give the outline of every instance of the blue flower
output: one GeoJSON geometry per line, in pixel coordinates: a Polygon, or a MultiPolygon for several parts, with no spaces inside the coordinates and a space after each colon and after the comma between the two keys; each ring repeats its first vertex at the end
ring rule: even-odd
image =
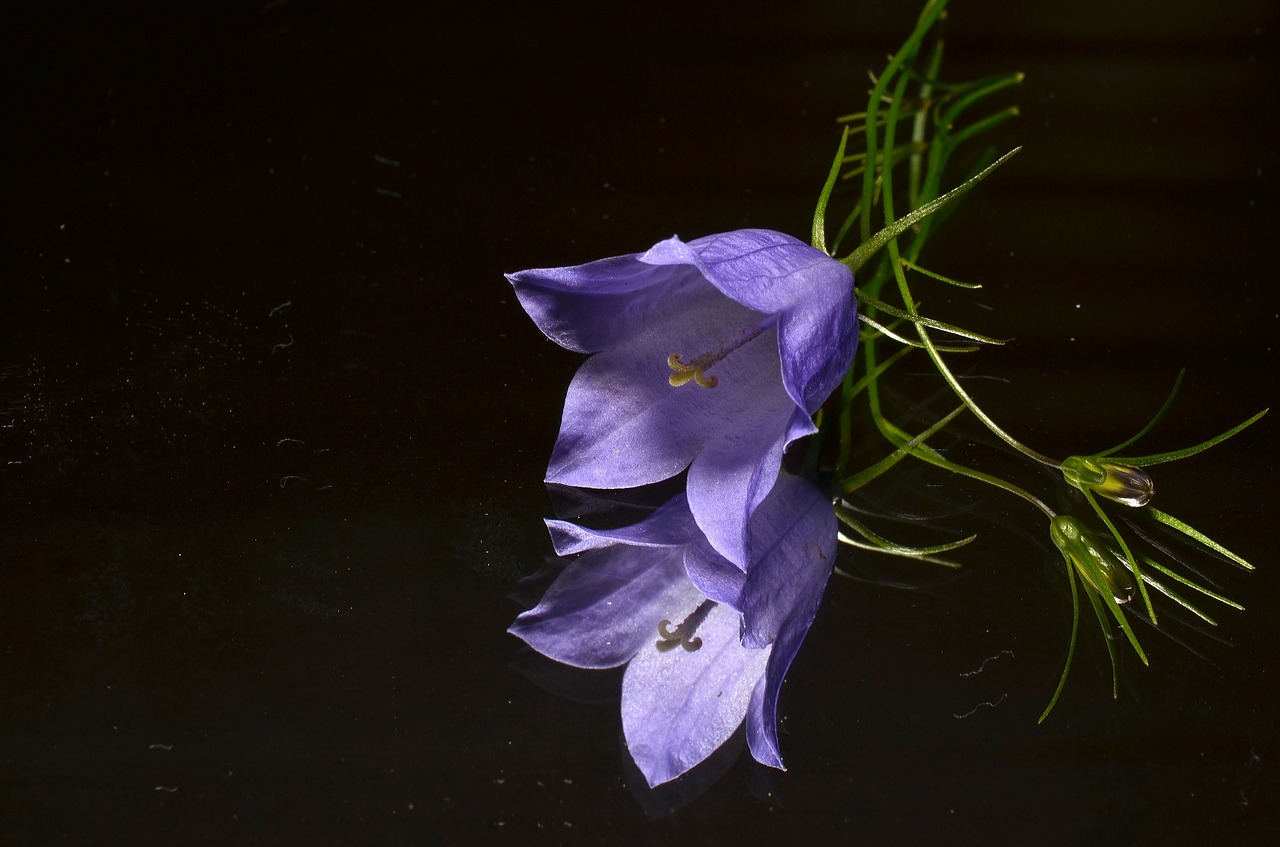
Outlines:
{"type": "Polygon", "coordinates": [[[644,252],[571,267],[522,271],[508,276],[523,307],[547,336],[568,349],[593,354],[579,369],[570,387],[546,480],[573,486],[610,489],[635,487],[674,477],[688,467],[688,504],[701,531],[720,554],[742,568],[755,555],[748,547],[747,521],[775,483],[786,445],[815,431],[811,417],[848,371],[856,344],[856,315],[852,274],[846,266],[792,237],[766,230],[741,230],[685,242],[673,237],[644,252]]]}
{"type": "Polygon", "coordinates": [[[555,580],[537,606],[519,616],[509,631],[551,659],[587,669],[626,666],[622,686],[622,722],[628,749],[651,787],[676,778],[709,756],[744,722],[751,755],[766,765],[783,768],[777,737],[777,702],[782,680],[812,623],[832,567],[836,543],[836,523],[832,507],[812,482],[784,473],[749,522],[754,557],[744,571],[717,553],[697,526],[684,494],[677,496],[640,523],[617,530],[595,531],[562,521],[547,522],[558,554],[582,553],[555,580]]]}

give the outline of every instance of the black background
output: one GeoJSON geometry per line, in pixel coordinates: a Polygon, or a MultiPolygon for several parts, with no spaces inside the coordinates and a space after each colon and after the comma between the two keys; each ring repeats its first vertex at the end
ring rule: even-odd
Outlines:
{"type": "MultiPolygon", "coordinates": [[[[1277,633],[1280,593],[1271,540],[1277,472],[1272,419],[1207,455],[1159,469],[1160,505],[1223,540],[1261,567],[1225,584],[1249,611],[1218,616],[1233,649],[1198,640],[1203,659],[1148,632],[1153,667],[1126,661],[1119,700],[1111,701],[1104,651],[1085,638],[1064,698],[1045,726],[1034,724],[1056,681],[1071,623],[1061,570],[1032,510],[991,498],[1016,531],[988,531],[966,553],[962,578],[916,591],[836,579],[783,694],[785,775],[740,761],[692,805],[652,820],[627,786],[616,701],[581,702],[547,693],[511,667],[523,660],[505,628],[521,607],[506,595],[551,553],[539,520],[552,512],[541,480],[576,357],[545,341],[516,305],[501,272],[638,251],[660,239],[759,225],[803,235],[838,135],[833,116],[862,107],[867,76],[908,33],[917,10],[902,2],[794,2],[759,11],[736,4],[285,3],[34,6],[5,13],[0,399],[3,523],[0,593],[0,842],[9,843],[437,844],[506,843],[1267,843],[1278,822],[1277,633]]],[[[1275,329],[1277,10],[1272,3],[955,3],[947,31],[952,79],[1022,69],[1021,114],[992,143],[1025,148],[938,232],[930,265],[987,287],[977,294],[932,291],[934,312],[1017,343],[982,355],[978,399],[1022,439],[1054,455],[1098,449],[1132,433],[1159,404],[1179,366],[1190,369],[1180,400],[1149,446],[1166,450],[1206,438],[1275,401],[1275,329]]]]}

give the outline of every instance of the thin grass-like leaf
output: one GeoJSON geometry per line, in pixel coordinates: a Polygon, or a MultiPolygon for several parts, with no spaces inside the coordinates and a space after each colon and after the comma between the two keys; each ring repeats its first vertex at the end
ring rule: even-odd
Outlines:
{"type": "Polygon", "coordinates": [[[855,287],[855,296],[859,302],[872,306],[877,310],[912,323],[926,326],[981,343],[999,346],[1005,344],[1003,340],[984,335],[944,322],[904,311],[869,295],[855,287]]]}
{"type": "Polygon", "coordinates": [[[1183,585],[1233,608],[1242,611],[1246,607],[1226,597],[1206,588],[1195,582],[1163,566],[1149,557],[1143,556],[1142,560],[1145,565],[1158,571],[1183,585]]]}
{"type": "Polygon", "coordinates": [[[1161,407],[1142,429],[1125,441],[1107,450],[1097,454],[1093,458],[1099,458],[1106,457],[1135,443],[1153,429],[1156,424],[1160,421],[1170,408],[1178,392],[1185,373],[1185,367],[1179,371],[1171,390],[1161,407]]]}
{"type": "Polygon", "coordinates": [[[1113,699],[1118,699],[1118,689],[1119,657],[1110,630],[1101,600],[1096,593],[1085,586],[1085,590],[1095,613],[1108,654],[1111,670],[1113,689],[1113,699]]]}
{"type": "Polygon", "coordinates": [[[882,230],[864,241],[853,253],[841,260],[855,272],[875,253],[896,237],[922,219],[938,211],[954,200],[958,199],[974,187],[1020,151],[1022,147],[1016,147],[1003,155],[991,165],[973,177],[945,194],[886,225],[882,230]]]}
{"type": "MultiPolygon", "coordinates": [[[[891,59],[875,83],[869,99],[865,119],[866,149],[869,157],[874,160],[878,145],[876,128],[880,104],[886,93],[890,80],[904,67],[909,67],[914,60],[922,40],[943,13],[946,6],[946,0],[929,0],[922,11],[912,32],[891,59]]],[[[861,198],[862,213],[860,233],[863,244],[853,253],[862,260],[849,265],[856,273],[857,269],[878,247],[864,253],[859,253],[872,241],[870,230],[870,211],[877,180],[869,172],[864,175],[861,198]]],[[[886,134],[891,134],[894,122],[891,115],[886,121],[886,134]]]]}
{"type": "Polygon", "coordinates": [[[915,263],[905,258],[900,259],[903,266],[936,280],[955,286],[968,289],[980,289],[984,286],[978,284],[964,282],[930,271],[915,263]]]}
{"type": "MultiPolygon", "coordinates": [[[[912,340],[898,334],[864,314],[859,313],[858,317],[859,321],[873,327],[882,334],[902,344],[915,348],[927,349],[926,345],[920,342],[912,340]]],[[[959,346],[935,345],[934,349],[942,352],[961,353],[969,353],[982,349],[978,346],[959,346]]]]}
{"type": "Polygon", "coordinates": [[[1204,451],[1222,442],[1247,428],[1265,415],[1270,409],[1264,409],[1240,424],[1221,434],[1201,443],[1188,448],[1157,454],[1136,457],[1112,458],[1113,462],[1130,465],[1137,467],[1143,467],[1186,458],[1204,451]]]}
{"type": "Polygon", "coordinates": [[[998,91],[1004,88],[1020,84],[1024,79],[1025,75],[1021,72],[1014,72],[977,81],[970,84],[971,90],[956,98],[952,104],[940,114],[939,121],[945,128],[953,126],[966,109],[998,91]]]}
{"type": "Polygon", "coordinates": [[[1067,654],[1059,680],[1054,692],[1048,704],[1036,722],[1043,723],[1057,703],[1063,690],[1072,665],[1078,635],[1079,623],[1079,601],[1077,583],[1078,577],[1071,562],[1064,556],[1071,593],[1072,605],[1072,626],[1067,654]]]}
{"type": "Polygon", "coordinates": [[[879,461],[843,481],[842,490],[844,494],[848,494],[865,485],[888,470],[910,454],[911,450],[920,445],[947,425],[965,409],[962,404],[927,429],[879,461]]]}
{"type": "Polygon", "coordinates": [[[986,132],[1007,121],[1020,115],[1020,109],[1016,106],[1011,106],[974,123],[957,132],[952,134],[949,140],[951,144],[957,145],[972,137],[986,132]]]}
{"type": "Polygon", "coordinates": [[[1143,510],[1158,521],[1187,535],[1206,547],[1219,553],[1243,568],[1250,571],[1255,570],[1254,566],[1241,557],[1179,519],[1152,507],[1147,507],[1143,510]]]}
{"type": "Polygon", "coordinates": [[[846,127],[840,140],[835,158],[819,196],[812,225],[812,246],[827,254],[825,218],[827,206],[833,189],[839,175],[840,167],[848,139],[849,131],[846,127]]]}
{"type": "Polygon", "coordinates": [[[1139,591],[1145,608],[1153,623],[1158,625],[1158,620],[1144,583],[1139,565],[1123,536],[1089,490],[1085,489],[1078,489],[1105,525],[1119,546],[1136,579],[1139,591]]]}

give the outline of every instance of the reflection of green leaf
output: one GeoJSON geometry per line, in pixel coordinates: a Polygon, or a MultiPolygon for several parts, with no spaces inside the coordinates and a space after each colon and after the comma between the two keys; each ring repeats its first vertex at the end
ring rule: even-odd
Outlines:
{"type": "MultiPolygon", "coordinates": [[[[1177,582],[1207,596],[1233,608],[1243,611],[1243,606],[1184,577],[1160,564],[1149,557],[1143,556],[1144,564],[1158,571],[1177,582]]],[[[1182,606],[1210,623],[1215,623],[1189,603],[1173,594],[1167,589],[1159,586],[1154,579],[1148,578],[1148,583],[1172,598],[1182,606]]]]}
{"type": "Polygon", "coordinates": [[[891,541],[876,533],[860,521],[855,518],[850,510],[841,506],[836,506],[838,520],[870,543],[860,542],[841,533],[838,538],[842,543],[858,548],[891,555],[905,557],[957,569],[959,564],[939,557],[936,554],[948,552],[964,546],[976,539],[977,535],[972,535],[957,541],[925,547],[915,547],[891,541]]]}
{"type": "MultiPolygon", "coordinates": [[[[1181,574],[1145,555],[1139,557],[1145,569],[1139,572],[1132,561],[1126,560],[1118,546],[1111,546],[1106,536],[1084,530],[1074,518],[1060,516],[1053,519],[1051,536],[1068,563],[1073,597],[1073,625],[1068,657],[1056,691],[1040,719],[1044,720],[1053,708],[1063,688],[1074,650],[1079,612],[1076,584],[1077,579],[1093,605],[1108,651],[1112,667],[1114,697],[1116,693],[1117,659],[1107,613],[1116,621],[1139,657],[1146,665],[1148,661],[1125,614],[1123,599],[1116,599],[1115,569],[1122,563],[1128,567],[1139,584],[1148,586],[1209,625],[1216,626],[1216,621],[1162,580],[1153,576],[1153,571],[1173,582],[1237,610],[1243,610],[1243,606],[1181,574]]],[[[1132,594],[1129,586],[1122,591],[1126,597],[1132,594]]],[[[1155,617],[1151,614],[1150,623],[1156,625],[1155,617]]]]}
{"type": "Polygon", "coordinates": [[[1241,557],[1179,519],[1152,507],[1147,507],[1143,511],[1160,522],[1187,535],[1206,547],[1215,551],[1247,570],[1255,570],[1254,566],[1241,557]]]}
{"type": "Polygon", "coordinates": [[[1072,665],[1079,629],[1079,600],[1077,586],[1077,578],[1070,562],[1067,560],[1067,577],[1071,592],[1072,608],[1072,627],[1069,639],[1068,651],[1058,683],[1045,709],[1038,719],[1038,723],[1042,723],[1046,719],[1057,703],[1064,688],[1072,665]]]}
{"type": "Polygon", "coordinates": [[[1118,699],[1118,674],[1119,658],[1114,639],[1110,638],[1110,633],[1102,603],[1097,593],[1086,589],[1086,593],[1094,610],[1096,619],[1107,650],[1111,670],[1113,699],[1118,699]]]}
{"type": "Polygon", "coordinates": [[[1141,572],[1136,560],[1127,543],[1115,525],[1094,497],[1091,492],[1085,489],[1081,489],[1082,494],[1114,538],[1137,579],[1138,587],[1147,613],[1151,618],[1153,624],[1158,623],[1155,611],[1145,587],[1141,572]]]}
{"type": "Polygon", "coordinates": [[[847,495],[868,483],[891,468],[908,455],[911,451],[947,425],[964,410],[964,406],[959,406],[930,427],[904,444],[876,463],[853,475],[845,478],[842,492],[847,495]]]}

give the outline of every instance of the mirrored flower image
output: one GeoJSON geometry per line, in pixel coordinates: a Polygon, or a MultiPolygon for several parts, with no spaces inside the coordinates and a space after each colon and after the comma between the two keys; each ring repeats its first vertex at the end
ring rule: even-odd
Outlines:
{"type": "Polygon", "coordinates": [[[748,527],[757,556],[743,570],[717,553],[699,530],[684,495],[678,495],[641,522],[618,530],[591,530],[563,521],[548,521],[557,554],[583,554],[566,566],[536,607],[520,615],[509,631],[549,658],[584,669],[626,666],[622,687],[622,723],[628,749],[651,787],[674,779],[705,759],[745,722],[749,749],[759,762],[782,769],[777,733],[777,704],[782,681],[812,623],[832,567],[836,544],[836,523],[832,507],[816,486],[801,477],[783,474],[757,510],[748,527]]]}

